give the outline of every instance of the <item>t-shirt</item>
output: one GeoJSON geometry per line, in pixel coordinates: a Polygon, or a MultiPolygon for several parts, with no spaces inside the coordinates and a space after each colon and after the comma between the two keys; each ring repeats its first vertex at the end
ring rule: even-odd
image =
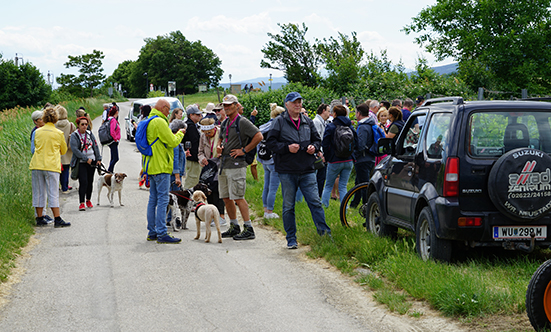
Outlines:
{"type": "Polygon", "coordinates": [[[229,155],[233,149],[240,149],[248,144],[254,135],[255,136],[260,130],[247,119],[241,116],[240,115],[239,126],[242,144],[241,146],[236,130],[237,116],[232,122],[229,118],[221,125],[220,136],[219,136],[222,141],[223,151],[221,156],[222,160],[222,168],[235,168],[248,167],[244,157],[240,157],[234,158],[229,155]]]}
{"type": "Polygon", "coordinates": [[[398,126],[394,124],[395,125],[391,125],[389,129],[389,133],[391,133],[397,135],[400,133],[400,130],[398,126]]]}

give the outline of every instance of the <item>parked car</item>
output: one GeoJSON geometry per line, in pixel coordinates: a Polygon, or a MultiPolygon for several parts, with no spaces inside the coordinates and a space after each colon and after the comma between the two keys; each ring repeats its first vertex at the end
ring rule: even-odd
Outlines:
{"type": "Polygon", "coordinates": [[[177,108],[184,109],[179,99],[172,97],[158,97],[154,98],[140,99],[132,102],[128,115],[125,119],[125,124],[126,138],[131,141],[134,141],[134,134],[135,134],[133,122],[137,123],[139,119],[141,110],[140,111],[140,107],[144,105],[148,105],[153,108],[159,99],[164,99],[168,101],[171,108],[170,113],[177,108]]]}
{"type": "Polygon", "coordinates": [[[412,113],[396,141],[384,138],[379,141],[378,148],[389,156],[376,166],[368,188],[366,227],[373,233],[384,236],[395,236],[398,228],[415,231],[417,252],[424,260],[431,259],[449,261],[455,248],[463,247],[500,246],[506,249],[530,252],[536,246],[547,247],[551,246],[551,238],[548,234],[551,223],[551,156],[551,103],[534,101],[465,101],[460,97],[431,99],[412,113]]]}

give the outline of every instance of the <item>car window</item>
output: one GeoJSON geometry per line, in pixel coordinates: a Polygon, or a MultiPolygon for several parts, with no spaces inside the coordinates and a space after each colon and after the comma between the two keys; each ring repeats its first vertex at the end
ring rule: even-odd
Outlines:
{"type": "Polygon", "coordinates": [[[402,130],[406,131],[407,133],[401,145],[401,150],[403,155],[414,155],[417,148],[419,139],[425,120],[426,114],[416,114],[414,113],[410,116],[414,119],[406,125],[402,130]]]}
{"type": "Polygon", "coordinates": [[[449,142],[449,128],[451,123],[452,115],[451,113],[434,113],[431,117],[429,125],[427,129],[425,148],[427,152],[428,157],[436,159],[442,159],[446,152],[449,142]]]}
{"type": "Polygon", "coordinates": [[[135,117],[139,117],[140,113],[140,107],[142,105],[138,103],[134,103],[133,106],[132,115],[135,117]]]}
{"type": "Polygon", "coordinates": [[[550,131],[551,116],[551,112],[477,112],[470,115],[469,124],[470,129],[469,146],[469,152],[471,156],[478,157],[498,157],[513,149],[521,147],[528,147],[538,149],[550,153],[551,151],[551,129],[550,131]]]}

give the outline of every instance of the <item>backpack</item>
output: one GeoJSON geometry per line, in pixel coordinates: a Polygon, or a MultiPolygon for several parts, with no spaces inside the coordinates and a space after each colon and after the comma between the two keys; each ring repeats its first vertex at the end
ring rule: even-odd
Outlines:
{"type": "MultiPolygon", "coordinates": [[[[379,153],[378,148],[378,142],[380,138],[382,138],[386,137],[383,131],[382,130],[377,124],[373,124],[372,126],[371,124],[372,134],[372,143],[370,147],[364,151],[374,156],[381,156],[384,154],[379,153]]],[[[360,123],[359,125],[364,125],[364,123],[360,123]]]]}
{"type": "Polygon", "coordinates": [[[258,150],[258,158],[264,160],[268,160],[272,158],[273,156],[273,154],[271,150],[267,147],[265,138],[258,144],[257,148],[258,150]]]}
{"type": "Polygon", "coordinates": [[[158,137],[150,144],[148,143],[147,136],[147,128],[151,120],[159,116],[155,115],[154,116],[141,120],[139,123],[136,131],[135,140],[136,145],[139,151],[142,155],[142,164],[143,176],[145,180],[146,187],[149,187],[148,170],[149,163],[151,158],[147,159],[147,163],[145,163],[146,156],[152,156],[152,145],[156,143],[159,138],[158,137]]]}
{"type": "Polygon", "coordinates": [[[107,145],[111,144],[114,140],[110,132],[110,127],[111,119],[107,121],[103,122],[98,130],[99,140],[100,138],[100,143],[103,145],[107,145]]]}
{"type": "Polygon", "coordinates": [[[334,151],[335,155],[339,158],[347,158],[351,156],[354,151],[354,134],[351,128],[347,126],[336,125],[336,128],[333,137],[333,143],[334,151]]]}

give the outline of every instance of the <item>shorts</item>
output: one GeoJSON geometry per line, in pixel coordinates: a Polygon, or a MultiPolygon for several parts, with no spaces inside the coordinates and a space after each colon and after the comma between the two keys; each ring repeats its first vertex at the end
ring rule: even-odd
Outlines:
{"type": "Polygon", "coordinates": [[[242,167],[240,168],[228,169],[224,168],[218,178],[219,186],[219,192],[220,198],[228,198],[232,200],[244,199],[245,195],[246,187],[246,167],[242,167]]]}
{"type": "Polygon", "coordinates": [[[60,173],[51,171],[41,170],[31,170],[32,180],[32,207],[46,208],[47,198],[50,208],[59,208],[59,181],[60,173]]]}

